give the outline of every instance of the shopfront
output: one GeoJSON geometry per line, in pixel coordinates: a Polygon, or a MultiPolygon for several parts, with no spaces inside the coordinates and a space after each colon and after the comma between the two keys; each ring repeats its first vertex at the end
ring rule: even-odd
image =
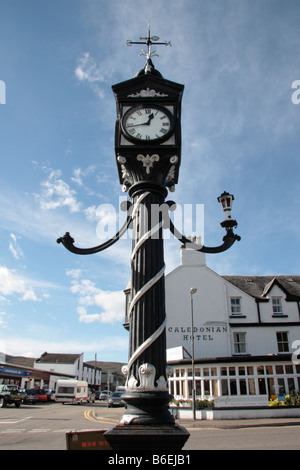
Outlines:
{"type": "Polygon", "coordinates": [[[0,384],[14,384],[19,386],[22,388],[43,388],[48,386],[50,378],[50,373],[45,371],[41,371],[25,367],[17,366],[10,364],[5,363],[1,364],[0,362],[0,384]]]}
{"type": "Polygon", "coordinates": [[[0,365],[0,384],[14,384],[20,386],[22,386],[22,381],[27,379],[28,381],[30,378],[31,372],[28,370],[23,369],[14,367],[6,364],[7,365],[0,365]]]}

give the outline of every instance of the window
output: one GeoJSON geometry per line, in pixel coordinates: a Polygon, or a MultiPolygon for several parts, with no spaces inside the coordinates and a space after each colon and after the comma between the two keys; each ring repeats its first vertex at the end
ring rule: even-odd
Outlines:
{"type": "Polygon", "coordinates": [[[70,394],[74,393],[74,387],[59,387],[58,389],[58,393],[61,393],[70,394]]]}
{"type": "Polygon", "coordinates": [[[222,396],[227,395],[228,395],[228,383],[227,379],[221,379],[221,388],[222,396]]]}
{"type": "Polygon", "coordinates": [[[258,381],[259,390],[259,394],[263,395],[267,393],[266,388],[266,383],[265,378],[259,378],[258,381]]]}
{"type": "Polygon", "coordinates": [[[232,297],[231,300],[231,314],[234,315],[241,315],[241,298],[239,297],[232,297]]]}
{"type": "Polygon", "coordinates": [[[262,364],[261,366],[257,366],[257,374],[260,375],[264,375],[264,367],[262,364]]]}
{"type": "Polygon", "coordinates": [[[283,314],[282,303],[281,297],[272,297],[272,304],[273,314],[276,315],[281,315],[283,314]]]}
{"type": "Polygon", "coordinates": [[[277,336],[277,340],[278,352],[288,352],[289,350],[288,336],[288,332],[277,332],[276,335],[277,336]]]}
{"type": "Polygon", "coordinates": [[[283,374],[284,372],[283,365],[276,365],[275,367],[276,375],[279,374],[283,374]]]}
{"type": "Polygon", "coordinates": [[[230,395],[237,395],[237,384],[235,379],[230,379],[230,395]]]}
{"type": "Polygon", "coordinates": [[[295,383],[294,378],[289,378],[287,379],[288,381],[288,388],[290,394],[293,391],[295,391],[295,383]]]}
{"type": "Polygon", "coordinates": [[[243,395],[247,395],[247,388],[246,379],[243,379],[239,381],[240,389],[240,394],[243,395]]]}
{"type": "Polygon", "coordinates": [[[234,353],[237,354],[245,354],[246,352],[246,333],[235,333],[233,334],[234,346],[234,353]]]}

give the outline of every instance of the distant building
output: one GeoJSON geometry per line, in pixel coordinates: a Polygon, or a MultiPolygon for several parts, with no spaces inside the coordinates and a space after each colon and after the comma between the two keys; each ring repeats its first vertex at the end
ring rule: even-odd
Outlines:
{"type": "Polygon", "coordinates": [[[121,371],[122,363],[97,361],[98,360],[83,362],[83,353],[78,354],[52,353],[45,352],[38,358],[31,358],[20,356],[13,356],[2,353],[0,357],[0,383],[7,383],[16,384],[23,388],[38,388],[55,389],[57,380],[63,378],[67,379],[74,378],[74,379],[87,381],[89,385],[96,390],[102,390],[109,389],[113,392],[117,386],[124,385],[124,376],[121,371]]]}
{"type": "Polygon", "coordinates": [[[99,367],[101,366],[102,373],[101,378],[101,384],[97,389],[104,390],[108,390],[115,391],[116,387],[119,386],[124,385],[125,380],[125,376],[121,373],[121,368],[125,363],[114,362],[92,361],[88,361],[86,364],[92,367],[96,366],[99,367]]]}
{"type": "Polygon", "coordinates": [[[89,363],[85,363],[83,360],[84,353],[78,354],[54,353],[50,353],[44,352],[34,363],[34,369],[48,370],[53,377],[49,384],[49,388],[55,388],[56,383],[55,374],[59,373],[60,375],[65,374],[66,378],[72,377],[78,380],[84,380],[88,382],[88,384],[96,388],[101,387],[101,382],[102,368],[96,367],[89,363]]]}
{"type": "Polygon", "coordinates": [[[72,378],[87,381],[89,385],[96,389],[101,388],[102,378],[102,368],[97,364],[83,362],[83,353],[79,354],[50,353],[44,352],[39,359],[19,356],[13,356],[2,354],[0,365],[0,383],[13,383],[18,385],[23,388],[44,388],[55,389],[57,380],[64,378],[68,379],[72,378]]]}
{"type": "Polygon", "coordinates": [[[251,275],[239,276],[220,276],[206,266],[205,254],[181,247],[181,265],[166,276],[167,348],[167,361],[174,369],[174,375],[169,379],[170,391],[175,397],[189,399],[192,395],[191,325],[190,289],[196,287],[197,291],[193,296],[194,335],[196,394],[198,399],[249,395],[282,395],[300,389],[300,365],[291,359],[296,342],[300,343],[300,276],[255,276],[251,275]]]}
{"type": "Polygon", "coordinates": [[[48,388],[52,389],[55,388],[56,381],[60,378],[72,378],[73,376],[68,374],[53,370],[46,367],[44,369],[40,367],[35,368],[35,363],[37,359],[20,356],[7,355],[3,354],[0,364],[0,383],[16,384],[23,388],[48,388]]]}

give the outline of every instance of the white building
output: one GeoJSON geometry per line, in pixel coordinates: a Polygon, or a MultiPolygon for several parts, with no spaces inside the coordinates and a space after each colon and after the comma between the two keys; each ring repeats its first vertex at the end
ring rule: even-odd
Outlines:
{"type": "Polygon", "coordinates": [[[79,354],[64,354],[50,353],[44,352],[34,363],[34,368],[39,370],[48,371],[51,373],[50,378],[49,388],[54,388],[58,377],[59,379],[63,374],[67,378],[73,377],[78,380],[83,380],[87,381],[89,385],[96,386],[96,388],[101,387],[101,376],[102,372],[100,367],[96,367],[92,364],[85,363],[83,360],[83,353],[79,354]],[[56,376],[57,373],[60,377],[56,376]]]}
{"type": "Polygon", "coordinates": [[[206,266],[205,254],[181,247],[181,265],[166,276],[167,349],[167,361],[174,369],[174,375],[170,379],[170,392],[177,398],[188,399],[192,397],[191,298],[190,289],[194,288],[198,290],[193,295],[194,353],[195,362],[196,397],[201,399],[206,398],[257,395],[287,394],[292,390],[300,391],[300,365],[292,354],[300,343],[300,276],[220,276],[206,266]]]}

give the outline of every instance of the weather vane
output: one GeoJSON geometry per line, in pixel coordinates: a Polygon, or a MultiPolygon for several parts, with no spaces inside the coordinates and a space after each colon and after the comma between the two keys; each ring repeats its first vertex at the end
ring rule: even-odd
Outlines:
{"type": "Polygon", "coordinates": [[[148,60],[155,56],[158,57],[159,55],[155,52],[157,51],[151,51],[151,47],[155,42],[155,45],[160,45],[171,46],[171,42],[170,41],[158,42],[160,38],[157,36],[150,36],[150,20],[148,23],[148,36],[146,37],[139,37],[140,41],[134,42],[136,41],[127,40],[127,46],[131,46],[135,44],[139,44],[146,45],[148,46],[148,50],[147,52],[142,49],[142,52],[138,55],[142,56],[146,56],[147,60],[148,60]]]}

